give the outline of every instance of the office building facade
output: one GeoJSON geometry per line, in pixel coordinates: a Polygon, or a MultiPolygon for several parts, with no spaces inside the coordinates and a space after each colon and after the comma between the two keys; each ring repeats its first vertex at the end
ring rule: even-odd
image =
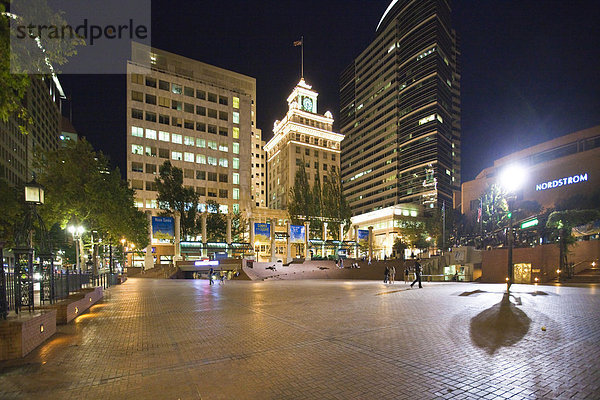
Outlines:
{"type": "Polygon", "coordinates": [[[288,110],[283,120],[274,122],[274,136],[265,146],[267,161],[268,178],[269,208],[274,209],[287,209],[289,202],[289,191],[294,184],[296,172],[304,163],[306,169],[309,185],[313,185],[318,174],[322,185],[329,171],[340,168],[340,144],[344,136],[333,131],[334,118],[329,110],[323,115],[317,113],[317,103],[318,93],[302,78],[287,98],[288,110]]]}
{"type": "Polygon", "coordinates": [[[65,96],[59,81],[56,77],[51,77],[32,75],[30,79],[30,85],[24,98],[23,103],[31,119],[32,123],[28,125],[28,134],[23,134],[19,127],[19,123],[16,117],[10,117],[7,122],[0,121],[0,178],[4,178],[10,185],[19,185],[27,182],[32,179],[34,171],[33,161],[37,153],[57,149],[59,144],[61,113],[60,114],[61,101],[65,96]]]}
{"type": "Polygon", "coordinates": [[[150,70],[131,61],[128,65],[127,94],[127,177],[136,193],[135,197],[138,208],[155,212],[158,207],[155,181],[161,165],[166,161],[183,170],[184,186],[194,188],[200,197],[201,210],[209,199],[216,201],[224,213],[238,212],[249,213],[253,202],[254,165],[255,143],[260,140],[260,130],[256,130],[256,80],[250,77],[167,52],[133,43],[134,59],[150,59],[150,70]]]}
{"type": "Polygon", "coordinates": [[[342,72],[340,80],[340,110],[341,132],[345,137],[341,149],[341,168],[344,191],[354,216],[392,207],[404,203],[417,203],[428,209],[452,205],[453,193],[460,189],[460,74],[458,61],[459,53],[456,34],[451,27],[450,6],[447,0],[393,0],[377,26],[375,40],[342,72]]]}

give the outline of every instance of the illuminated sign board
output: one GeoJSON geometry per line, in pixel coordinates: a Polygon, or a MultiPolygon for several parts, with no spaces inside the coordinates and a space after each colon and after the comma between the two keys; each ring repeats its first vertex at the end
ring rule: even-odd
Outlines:
{"type": "Polygon", "coordinates": [[[588,181],[588,173],[579,174],[550,181],[541,183],[536,185],[536,191],[541,191],[555,188],[568,185],[575,184],[588,181]]]}
{"type": "Polygon", "coordinates": [[[524,229],[529,228],[535,226],[537,226],[539,222],[538,219],[534,219],[525,222],[521,224],[521,229],[524,229]]]}
{"type": "Polygon", "coordinates": [[[304,226],[296,225],[291,225],[290,228],[290,243],[304,243],[305,241],[305,228],[304,226]]]}
{"type": "Polygon", "coordinates": [[[217,266],[219,265],[219,261],[213,261],[201,260],[197,260],[199,261],[195,261],[194,264],[196,266],[217,266]]]}

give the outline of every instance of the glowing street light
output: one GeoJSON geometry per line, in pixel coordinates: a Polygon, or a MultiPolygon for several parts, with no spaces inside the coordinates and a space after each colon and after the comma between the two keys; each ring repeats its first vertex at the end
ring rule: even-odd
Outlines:
{"type": "Polygon", "coordinates": [[[73,235],[73,239],[75,243],[76,255],[76,269],[80,269],[80,252],[79,248],[81,235],[85,232],[85,230],[83,226],[77,225],[71,225],[66,229],[73,235]]]}
{"type": "Polygon", "coordinates": [[[523,185],[527,179],[527,175],[525,169],[517,164],[513,164],[508,166],[501,171],[498,182],[502,188],[506,193],[506,199],[508,207],[509,228],[507,233],[508,247],[508,264],[507,268],[508,272],[507,283],[507,292],[508,292],[513,281],[514,276],[513,265],[513,220],[512,216],[513,212],[513,203],[516,198],[516,193],[523,185]]]}

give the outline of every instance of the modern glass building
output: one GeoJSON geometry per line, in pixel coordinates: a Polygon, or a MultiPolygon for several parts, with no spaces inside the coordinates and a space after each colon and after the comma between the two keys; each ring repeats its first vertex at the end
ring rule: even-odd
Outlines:
{"type": "Polygon", "coordinates": [[[341,168],[344,190],[354,215],[359,215],[405,203],[418,203],[427,208],[442,207],[442,203],[451,206],[454,192],[459,190],[461,181],[460,164],[460,86],[459,51],[456,33],[451,27],[451,8],[447,0],[393,0],[385,11],[376,29],[375,40],[342,72],[340,82],[341,132],[344,136],[341,152],[341,168]]]}

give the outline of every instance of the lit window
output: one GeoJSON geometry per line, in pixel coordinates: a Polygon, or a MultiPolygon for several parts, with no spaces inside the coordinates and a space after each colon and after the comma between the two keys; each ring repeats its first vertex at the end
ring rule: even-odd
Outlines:
{"type": "Polygon", "coordinates": [[[228,214],[228,205],[220,205],[219,207],[219,211],[224,214],[228,214]]]}
{"type": "Polygon", "coordinates": [[[143,155],[144,147],[140,145],[137,145],[133,144],[132,147],[132,154],[136,154],[143,155]]]}
{"type": "Polygon", "coordinates": [[[233,158],[232,163],[234,169],[239,169],[239,158],[233,158]]]}
{"type": "Polygon", "coordinates": [[[143,128],[134,126],[132,126],[132,136],[137,137],[141,137],[145,136],[143,134],[144,131],[143,128]]]}
{"type": "Polygon", "coordinates": [[[215,141],[211,141],[209,140],[207,144],[207,146],[208,148],[213,150],[217,150],[217,142],[215,141]]]}
{"type": "Polygon", "coordinates": [[[421,125],[425,124],[434,120],[435,120],[436,116],[437,115],[433,114],[420,120],[418,124],[421,125]]]}
{"type": "Polygon", "coordinates": [[[155,200],[146,200],[146,208],[152,209],[156,209],[157,207],[157,201],[155,200]]]}
{"type": "Polygon", "coordinates": [[[238,185],[239,185],[239,173],[233,173],[233,184],[238,185]]]}
{"type": "Polygon", "coordinates": [[[193,137],[185,136],[184,139],[184,144],[190,146],[194,146],[195,144],[195,139],[193,137]]]}
{"type": "Polygon", "coordinates": [[[164,141],[169,142],[170,140],[170,134],[168,132],[160,131],[159,132],[159,139],[160,141],[164,141]]]}
{"type": "Polygon", "coordinates": [[[233,199],[235,200],[239,200],[239,196],[240,190],[238,188],[234,188],[233,191],[233,199]]]}
{"type": "Polygon", "coordinates": [[[239,112],[233,112],[233,123],[239,124],[239,112]]]}
{"type": "Polygon", "coordinates": [[[196,163],[202,164],[206,164],[206,156],[201,154],[197,154],[196,157],[196,163]]]}
{"type": "Polygon", "coordinates": [[[237,127],[233,127],[233,138],[235,139],[239,139],[239,128],[237,127]]]}
{"type": "Polygon", "coordinates": [[[156,130],[148,129],[146,129],[146,137],[147,139],[151,139],[156,140],[157,138],[157,134],[156,130]]]}
{"type": "Polygon", "coordinates": [[[180,152],[173,151],[172,154],[172,159],[175,160],[182,160],[182,153],[180,152]]]}
{"type": "Polygon", "coordinates": [[[239,204],[233,204],[233,212],[235,213],[239,213],[240,207],[239,209],[239,204]]]}
{"type": "Polygon", "coordinates": [[[219,150],[223,152],[228,152],[228,148],[227,144],[219,144],[219,150]]]}
{"type": "Polygon", "coordinates": [[[173,83],[171,86],[172,88],[172,92],[176,94],[182,94],[182,86],[178,85],[173,83]]]}
{"type": "Polygon", "coordinates": [[[135,199],[134,202],[134,206],[137,208],[142,208],[144,207],[144,203],[143,200],[137,199],[135,199]]]}
{"type": "Polygon", "coordinates": [[[184,155],[184,161],[189,162],[194,162],[194,154],[192,153],[185,152],[184,155]]]}
{"type": "Polygon", "coordinates": [[[205,148],[206,146],[206,140],[204,139],[197,138],[196,141],[196,146],[198,147],[205,148]]]}
{"type": "Polygon", "coordinates": [[[220,158],[219,161],[219,166],[224,167],[228,167],[228,159],[224,158],[220,158]]]}
{"type": "Polygon", "coordinates": [[[233,108],[239,109],[239,98],[234,96],[233,99],[233,100],[232,104],[233,108]]]}
{"type": "Polygon", "coordinates": [[[209,156],[208,158],[207,156],[208,164],[211,165],[216,166],[217,164],[217,158],[209,156]]]}
{"type": "Polygon", "coordinates": [[[234,154],[239,154],[239,143],[233,143],[233,148],[232,150],[234,154]]]}
{"type": "Polygon", "coordinates": [[[183,139],[182,135],[178,134],[172,134],[172,142],[177,144],[181,144],[183,143],[183,139]]]}

